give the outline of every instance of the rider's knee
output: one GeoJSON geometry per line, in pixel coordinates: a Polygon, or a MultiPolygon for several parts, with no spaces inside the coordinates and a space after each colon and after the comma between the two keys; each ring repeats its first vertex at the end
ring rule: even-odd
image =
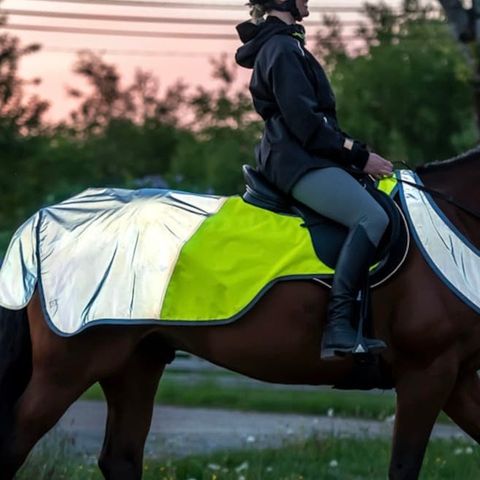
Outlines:
{"type": "Polygon", "coordinates": [[[376,245],[379,243],[389,224],[389,218],[383,208],[379,205],[377,208],[373,209],[366,214],[362,216],[360,222],[364,227],[371,241],[376,245]]]}

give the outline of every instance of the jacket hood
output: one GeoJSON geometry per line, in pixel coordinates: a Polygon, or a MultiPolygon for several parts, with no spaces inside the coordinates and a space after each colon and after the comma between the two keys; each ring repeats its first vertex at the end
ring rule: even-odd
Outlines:
{"type": "Polygon", "coordinates": [[[244,45],[237,49],[235,56],[236,62],[241,66],[247,68],[253,68],[256,57],[262,46],[273,36],[279,34],[291,35],[295,33],[298,39],[300,35],[300,42],[305,33],[304,26],[297,24],[287,24],[275,16],[268,16],[265,22],[256,25],[250,21],[246,21],[237,25],[236,29],[239,36],[244,45]]]}

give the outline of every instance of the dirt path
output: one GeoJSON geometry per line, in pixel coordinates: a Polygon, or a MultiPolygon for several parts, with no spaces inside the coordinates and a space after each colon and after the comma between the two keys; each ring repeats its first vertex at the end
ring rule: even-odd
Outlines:
{"type": "MultiPolygon", "coordinates": [[[[258,413],[213,409],[156,406],[150,433],[147,443],[146,456],[153,457],[178,456],[209,452],[221,449],[238,449],[248,447],[260,448],[269,446],[276,447],[288,442],[307,437],[314,433],[326,436],[335,435],[340,436],[387,437],[391,435],[392,421],[385,422],[306,415],[258,413]]],[[[75,438],[75,448],[89,455],[96,455],[102,445],[106,413],[106,408],[104,402],[86,401],[79,401],[70,408],[62,419],[57,430],[75,438]]],[[[434,432],[435,437],[449,438],[463,436],[459,429],[450,425],[436,425],[434,432]]]]}

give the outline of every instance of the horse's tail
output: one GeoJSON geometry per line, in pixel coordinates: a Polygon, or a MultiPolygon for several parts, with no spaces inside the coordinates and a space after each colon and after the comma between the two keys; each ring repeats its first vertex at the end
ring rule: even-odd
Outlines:
{"type": "Polygon", "coordinates": [[[32,372],[32,352],[30,332],[26,308],[18,311],[13,311],[0,307],[0,441],[10,428],[13,417],[13,409],[15,404],[24,391],[30,379],[32,372]]]}

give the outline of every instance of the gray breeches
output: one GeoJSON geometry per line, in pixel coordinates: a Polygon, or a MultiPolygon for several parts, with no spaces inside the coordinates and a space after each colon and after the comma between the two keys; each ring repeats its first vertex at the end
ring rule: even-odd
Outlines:
{"type": "Polygon", "coordinates": [[[294,186],[291,193],[294,198],[322,215],[342,224],[350,229],[359,224],[363,226],[369,238],[374,245],[378,245],[389,223],[388,217],[384,210],[368,192],[349,174],[340,168],[334,167],[329,167],[308,171],[294,186]]]}

